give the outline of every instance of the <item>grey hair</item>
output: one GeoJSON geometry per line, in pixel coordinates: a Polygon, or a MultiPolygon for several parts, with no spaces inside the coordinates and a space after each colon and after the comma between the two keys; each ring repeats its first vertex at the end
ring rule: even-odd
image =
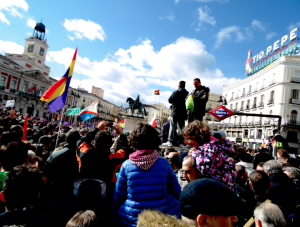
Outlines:
{"type": "Polygon", "coordinates": [[[283,171],[286,171],[290,173],[290,178],[293,179],[300,179],[300,170],[298,168],[294,167],[289,167],[285,166],[284,168],[283,166],[283,171]]]}
{"type": "Polygon", "coordinates": [[[35,158],[36,158],[36,155],[33,151],[29,150],[28,151],[28,156],[29,158],[28,163],[32,163],[35,158]]]}
{"type": "Polygon", "coordinates": [[[195,167],[196,167],[196,163],[194,158],[190,155],[188,155],[184,157],[183,160],[184,161],[191,159],[192,159],[192,166],[195,167]]]}
{"type": "Polygon", "coordinates": [[[282,167],[281,163],[277,162],[279,161],[274,160],[270,160],[266,162],[263,166],[263,168],[266,173],[273,174],[282,172],[282,167]]]}
{"type": "Polygon", "coordinates": [[[286,226],[286,221],[282,212],[278,206],[274,204],[267,202],[263,202],[265,203],[261,203],[259,206],[258,205],[254,211],[255,220],[259,219],[263,227],[276,227],[286,226]]]}

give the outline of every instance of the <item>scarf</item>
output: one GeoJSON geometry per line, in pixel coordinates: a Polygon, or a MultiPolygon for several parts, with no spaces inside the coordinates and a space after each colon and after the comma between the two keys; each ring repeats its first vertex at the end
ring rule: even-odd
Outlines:
{"type": "Polygon", "coordinates": [[[146,171],[150,169],[150,168],[157,160],[159,156],[158,152],[155,150],[137,150],[137,151],[129,155],[129,158],[130,160],[133,164],[141,169],[146,171]]]}

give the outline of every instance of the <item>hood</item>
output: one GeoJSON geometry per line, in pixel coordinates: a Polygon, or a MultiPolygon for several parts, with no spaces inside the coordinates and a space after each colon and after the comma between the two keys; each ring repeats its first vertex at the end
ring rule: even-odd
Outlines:
{"type": "Polygon", "coordinates": [[[173,227],[191,227],[193,226],[178,219],[174,216],[167,215],[162,213],[158,211],[150,210],[145,210],[138,216],[137,227],[152,227],[156,226],[173,227]]]}

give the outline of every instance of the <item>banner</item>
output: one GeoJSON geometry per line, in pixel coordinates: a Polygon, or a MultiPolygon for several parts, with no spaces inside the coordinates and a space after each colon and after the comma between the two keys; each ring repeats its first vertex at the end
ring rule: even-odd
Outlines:
{"type": "Polygon", "coordinates": [[[66,115],[69,116],[78,116],[78,115],[81,111],[81,107],[77,107],[77,108],[68,109],[66,112],[66,115]]]}
{"type": "Polygon", "coordinates": [[[6,107],[14,107],[15,103],[15,100],[7,100],[6,105],[6,107]]]}

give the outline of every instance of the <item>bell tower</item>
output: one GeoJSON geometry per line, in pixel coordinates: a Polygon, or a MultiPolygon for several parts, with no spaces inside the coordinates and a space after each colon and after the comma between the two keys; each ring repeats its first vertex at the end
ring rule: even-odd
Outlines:
{"type": "Polygon", "coordinates": [[[37,63],[44,65],[45,60],[48,47],[47,42],[45,38],[46,29],[45,25],[41,22],[39,23],[37,23],[34,29],[33,34],[34,35],[27,39],[26,40],[24,52],[25,53],[23,54],[28,56],[36,59],[37,63]]]}

